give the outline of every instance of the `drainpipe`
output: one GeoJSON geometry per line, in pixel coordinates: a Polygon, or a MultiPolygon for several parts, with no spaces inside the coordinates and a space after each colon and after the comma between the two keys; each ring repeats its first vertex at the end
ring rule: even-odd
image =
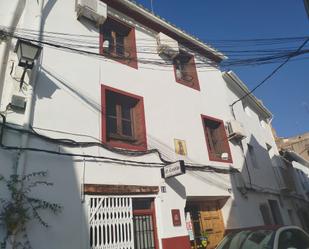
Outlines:
{"type": "MultiPolygon", "coordinates": [[[[10,28],[12,32],[13,32],[20,19],[20,18],[25,6],[26,0],[4,0],[0,1],[0,11],[1,25],[10,28]]],[[[5,77],[5,75],[7,67],[11,43],[12,38],[8,37],[6,37],[4,41],[0,42],[0,103],[1,104],[5,77]]],[[[1,109],[1,105],[0,104],[0,110],[1,109]]]]}

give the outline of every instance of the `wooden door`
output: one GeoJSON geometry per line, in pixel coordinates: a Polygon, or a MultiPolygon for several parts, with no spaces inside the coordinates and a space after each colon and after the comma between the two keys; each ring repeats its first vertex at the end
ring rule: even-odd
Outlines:
{"type": "Polygon", "coordinates": [[[191,241],[191,249],[212,249],[216,247],[218,243],[222,240],[225,231],[224,226],[223,220],[221,212],[219,205],[217,201],[210,201],[212,202],[206,201],[208,202],[190,203],[188,204],[186,210],[190,213],[193,230],[194,236],[194,240],[191,241]]]}
{"type": "Polygon", "coordinates": [[[221,241],[224,236],[224,225],[222,216],[221,211],[219,207],[218,202],[207,202],[202,204],[201,203],[200,218],[201,226],[202,230],[207,232],[206,233],[208,238],[208,243],[206,248],[213,248],[221,241]]]}

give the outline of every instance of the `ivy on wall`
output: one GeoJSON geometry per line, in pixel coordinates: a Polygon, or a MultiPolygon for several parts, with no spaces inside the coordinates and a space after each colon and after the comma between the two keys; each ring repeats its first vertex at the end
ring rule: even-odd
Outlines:
{"type": "Polygon", "coordinates": [[[6,231],[6,235],[0,247],[5,249],[6,243],[11,243],[13,249],[23,248],[24,249],[31,249],[32,247],[28,237],[26,227],[27,223],[33,220],[37,220],[43,227],[49,227],[48,223],[43,219],[39,212],[46,210],[54,214],[57,214],[61,212],[61,207],[59,204],[53,203],[37,198],[32,197],[30,194],[33,188],[41,186],[51,186],[54,184],[41,179],[46,179],[47,172],[44,171],[36,172],[23,176],[14,174],[6,178],[0,174],[0,181],[6,185],[9,194],[9,198],[2,198],[0,195],[0,222],[4,227],[6,231]]]}

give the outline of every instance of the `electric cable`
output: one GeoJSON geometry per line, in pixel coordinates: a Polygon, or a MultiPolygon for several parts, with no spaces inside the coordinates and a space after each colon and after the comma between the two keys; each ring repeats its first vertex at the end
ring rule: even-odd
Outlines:
{"type": "MultiPolygon", "coordinates": [[[[13,127],[4,123],[0,123],[1,127],[1,131],[0,138],[2,138],[4,128],[15,131],[29,134],[37,137],[48,142],[65,146],[72,147],[85,147],[98,146],[116,153],[133,156],[143,155],[153,153],[158,153],[160,159],[163,163],[153,162],[148,162],[132,160],[113,158],[114,157],[99,156],[86,154],[62,152],[42,149],[34,148],[30,147],[24,148],[13,146],[8,146],[3,144],[2,139],[0,142],[0,147],[6,150],[12,150],[38,152],[56,155],[76,157],[90,158],[110,161],[114,163],[122,163],[134,166],[143,166],[162,167],[172,163],[176,163],[177,161],[172,162],[167,160],[163,159],[161,154],[158,149],[153,149],[145,152],[135,151],[131,151],[113,148],[100,143],[92,142],[77,142],[73,140],[69,139],[56,139],[45,136],[32,131],[13,127]]],[[[224,169],[209,165],[185,163],[187,170],[205,171],[214,172],[225,174],[233,174],[238,170],[230,169],[224,169]]]]}
{"type": "Polygon", "coordinates": [[[289,55],[285,61],[278,66],[268,75],[258,84],[250,91],[240,98],[234,101],[231,105],[232,108],[236,103],[237,103],[253,93],[253,92],[264,84],[265,84],[267,80],[268,80],[287,63],[288,63],[291,58],[300,52],[302,48],[306,45],[309,40],[309,37],[306,41],[301,44],[297,50],[289,55]]]}
{"type": "MultiPolygon", "coordinates": [[[[273,51],[273,54],[266,56],[268,51],[256,51],[257,54],[261,54],[266,53],[263,57],[255,57],[247,59],[236,59],[228,60],[225,62],[221,62],[221,66],[227,67],[234,66],[239,66],[260,65],[279,62],[284,59],[289,58],[292,53],[294,58],[295,57],[309,52],[308,50],[299,51],[299,53],[296,53],[295,50],[283,50],[281,49],[277,51],[273,51]]],[[[102,54],[86,50],[82,50],[69,43],[65,44],[53,41],[43,41],[43,44],[49,46],[59,49],[69,50],[76,53],[85,54],[96,56],[104,57],[105,60],[109,58],[122,59],[127,59],[122,57],[109,54],[109,55],[102,56],[102,54]]],[[[153,58],[151,59],[138,57],[140,58],[129,58],[143,64],[149,64],[163,66],[169,66],[173,65],[173,61],[164,61],[160,58],[153,58]]],[[[217,67],[217,64],[212,62],[198,62],[194,65],[198,68],[213,67],[217,67]]],[[[18,39],[24,39],[31,42],[39,42],[36,40],[27,38],[9,33],[9,32],[2,30],[2,32],[6,32],[6,35],[12,36],[18,39]]],[[[246,52],[251,53],[255,51],[241,51],[241,53],[246,52]]],[[[157,54],[157,51],[154,50],[151,54],[157,54]]],[[[93,46],[87,47],[90,48],[94,48],[93,46]]],[[[99,48],[96,45],[95,48],[99,48]]],[[[96,44],[99,42],[97,40],[96,44]]],[[[76,46],[79,47],[79,45],[76,46]]]]}

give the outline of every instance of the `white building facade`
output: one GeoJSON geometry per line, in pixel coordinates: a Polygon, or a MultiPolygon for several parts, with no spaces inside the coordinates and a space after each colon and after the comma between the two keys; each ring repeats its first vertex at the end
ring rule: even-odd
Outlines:
{"type": "MultiPolygon", "coordinates": [[[[307,201],[285,182],[282,172],[282,164],[271,130],[271,113],[252,95],[232,105],[237,100],[248,93],[248,89],[233,72],[221,72],[218,66],[224,55],[128,0],[105,1],[41,0],[35,1],[11,0],[0,3],[1,40],[0,47],[0,99],[2,119],[1,127],[0,172],[7,179],[12,175],[26,176],[34,172],[47,171],[47,181],[54,183],[49,187],[34,187],[29,195],[62,205],[61,213],[55,215],[43,210],[40,214],[50,227],[46,229],[33,219],[26,224],[26,231],[32,248],[60,249],[78,248],[109,249],[114,248],[163,249],[214,248],[227,230],[245,227],[280,224],[303,225],[296,210],[307,201]],[[18,39],[42,46],[41,53],[33,68],[27,71],[22,85],[21,80],[23,69],[19,64],[19,59],[14,49],[18,39]],[[184,163],[185,173],[167,178],[162,178],[161,169],[174,162],[176,166],[184,163]]],[[[3,222],[0,228],[4,238],[8,229],[3,222]]],[[[24,239],[17,234],[9,238],[15,242],[24,239]]],[[[9,199],[8,192],[4,190],[0,194],[9,199]]]]}

